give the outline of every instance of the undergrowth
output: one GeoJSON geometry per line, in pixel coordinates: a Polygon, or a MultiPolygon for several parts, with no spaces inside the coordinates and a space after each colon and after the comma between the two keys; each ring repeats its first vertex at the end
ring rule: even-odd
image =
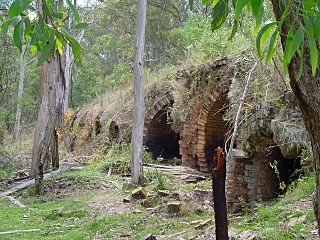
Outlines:
{"type": "Polygon", "coordinates": [[[315,189],[315,178],[310,176],[300,178],[299,180],[289,186],[285,195],[279,197],[276,201],[265,204],[257,205],[256,209],[253,209],[253,214],[247,214],[241,218],[241,222],[239,219],[231,221],[231,226],[237,229],[238,233],[247,230],[252,230],[258,233],[264,239],[288,240],[291,239],[303,239],[310,235],[310,232],[315,228],[312,224],[315,220],[311,200],[311,195],[315,189]],[[303,216],[304,214],[306,218],[306,222],[298,222],[292,226],[287,225],[293,217],[303,216]],[[308,206],[300,206],[299,201],[308,202],[308,206]]]}

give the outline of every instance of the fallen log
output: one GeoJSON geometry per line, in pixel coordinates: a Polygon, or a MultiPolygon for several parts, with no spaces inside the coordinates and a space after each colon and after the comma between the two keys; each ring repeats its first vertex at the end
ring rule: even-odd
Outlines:
{"type": "MultiPolygon", "coordinates": [[[[30,180],[26,181],[4,192],[2,192],[0,193],[0,197],[5,197],[10,195],[13,193],[17,192],[17,191],[25,188],[35,183],[33,179],[30,180]]],[[[67,167],[59,169],[55,171],[54,171],[44,174],[44,179],[48,179],[48,178],[56,176],[60,174],[69,170],[76,169],[80,168],[77,166],[68,166],[67,164],[67,167]]]]}
{"type": "Polygon", "coordinates": [[[39,229],[30,229],[26,230],[13,230],[2,232],[0,232],[0,235],[12,234],[17,233],[21,233],[34,232],[42,231],[39,229]]]}
{"type": "Polygon", "coordinates": [[[17,205],[22,208],[27,208],[27,206],[22,203],[18,200],[11,196],[7,196],[7,197],[13,204],[17,205]]]}

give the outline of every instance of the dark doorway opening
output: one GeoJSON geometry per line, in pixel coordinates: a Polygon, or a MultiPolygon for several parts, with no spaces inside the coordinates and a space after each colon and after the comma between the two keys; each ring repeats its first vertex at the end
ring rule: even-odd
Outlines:
{"type": "Polygon", "coordinates": [[[96,136],[100,134],[101,134],[102,130],[102,126],[100,118],[100,116],[98,116],[95,121],[95,134],[96,136]]]}
{"type": "Polygon", "coordinates": [[[169,117],[168,105],[159,110],[155,117],[151,121],[146,131],[145,142],[146,148],[147,146],[147,151],[151,153],[153,159],[157,159],[159,157],[166,159],[181,158],[179,151],[179,145],[180,135],[173,130],[172,130],[170,122],[169,124],[170,115],[169,117]]]}
{"type": "Polygon", "coordinates": [[[112,142],[119,143],[120,139],[120,131],[119,127],[116,123],[115,121],[112,121],[109,126],[109,137],[112,142]]]}
{"type": "Polygon", "coordinates": [[[277,170],[278,170],[278,175],[276,171],[276,170],[274,170],[276,175],[277,175],[278,183],[277,183],[279,191],[278,194],[283,194],[286,190],[289,185],[298,179],[303,175],[303,172],[301,164],[301,160],[299,156],[295,158],[285,158],[282,153],[279,147],[275,146],[271,146],[267,149],[272,153],[270,154],[271,164],[276,165],[277,170]],[[284,183],[286,187],[281,186],[281,182],[282,184],[284,183]]]}
{"type": "Polygon", "coordinates": [[[208,114],[207,121],[205,127],[206,142],[205,147],[205,156],[208,166],[209,172],[213,168],[213,164],[214,150],[220,146],[220,147],[224,148],[225,144],[225,139],[228,129],[228,124],[224,120],[224,115],[225,115],[228,103],[226,94],[219,99],[215,102],[213,104],[208,114]]]}

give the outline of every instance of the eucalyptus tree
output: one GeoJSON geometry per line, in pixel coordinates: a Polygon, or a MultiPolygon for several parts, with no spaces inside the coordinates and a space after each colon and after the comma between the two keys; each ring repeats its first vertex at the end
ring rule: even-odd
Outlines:
{"type": "Polygon", "coordinates": [[[40,69],[41,102],[34,134],[34,140],[32,154],[32,169],[35,175],[36,188],[37,194],[43,194],[43,174],[45,166],[49,161],[51,155],[57,157],[57,146],[54,141],[55,135],[54,136],[57,118],[63,118],[63,113],[60,107],[63,103],[65,81],[62,69],[62,62],[63,46],[70,44],[76,61],[80,62],[81,46],[72,35],[72,30],[65,23],[69,10],[73,13],[77,23],[74,28],[78,28],[83,26],[79,14],[70,0],[66,0],[66,6],[61,1],[47,0],[14,0],[7,11],[7,19],[2,21],[1,28],[4,33],[8,32],[9,27],[13,26],[13,31],[12,38],[17,48],[21,51],[23,45],[29,42],[31,51],[38,57],[38,62],[40,69]]]}
{"type": "MultiPolygon", "coordinates": [[[[289,76],[291,88],[296,97],[303,115],[304,123],[309,134],[315,163],[316,179],[317,188],[315,193],[314,206],[315,213],[318,224],[320,227],[320,82],[319,61],[320,47],[319,43],[320,39],[320,0],[272,0],[268,1],[260,0],[213,0],[212,3],[212,30],[220,28],[227,18],[229,13],[233,11],[234,19],[233,30],[231,34],[231,39],[236,33],[241,21],[242,14],[247,8],[251,12],[256,21],[256,27],[261,27],[256,37],[256,45],[258,56],[269,61],[277,50],[279,38],[282,46],[282,62],[289,76]],[[272,9],[276,20],[270,20],[264,19],[264,10],[267,5],[272,9]]],[[[202,0],[202,3],[208,4],[211,0],[202,0]]]]}
{"type": "Polygon", "coordinates": [[[133,116],[132,145],[131,173],[132,174],[131,181],[132,183],[137,184],[141,182],[143,171],[142,161],[143,155],[143,138],[145,106],[144,97],[144,56],[145,36],[146,18],[147,4],[147,0],[137,0],[137,9],[136,32],[136,45],[135,49],[134,72],[134,111],[133,116]]]}

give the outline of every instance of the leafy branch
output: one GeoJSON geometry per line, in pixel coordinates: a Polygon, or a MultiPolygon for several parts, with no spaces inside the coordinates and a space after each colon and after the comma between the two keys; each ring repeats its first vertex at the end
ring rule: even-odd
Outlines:
{"type": "Polygon", "coordinates": [[[38,63],[41,65],[51,57],[57,50],[62,56],[63,48],[67,43],[71,46],[75,59],[78,65],[81,65],[81,54],[82,50],[78,41],[74,38],[72,32],[87,27],[86,23],[82,22],[79,14],[75,7],[70,0],[66,0],[66,5],[63,4],[62,1],[56,2],[52,0],[43,0],[39,1],[33,0],[14,0],[7,11],[7,19],[0,19],[1,29],[4,34],[7,34],[10,28],[13,28],[12,38],[17,48],[21,51],[23,45],[29,42],[32,53],[38,56],[38,63]],[[69,28],[65,23],[69,16],[69,11],[73,14],[76,24],[73,28],[69,28]]]}

